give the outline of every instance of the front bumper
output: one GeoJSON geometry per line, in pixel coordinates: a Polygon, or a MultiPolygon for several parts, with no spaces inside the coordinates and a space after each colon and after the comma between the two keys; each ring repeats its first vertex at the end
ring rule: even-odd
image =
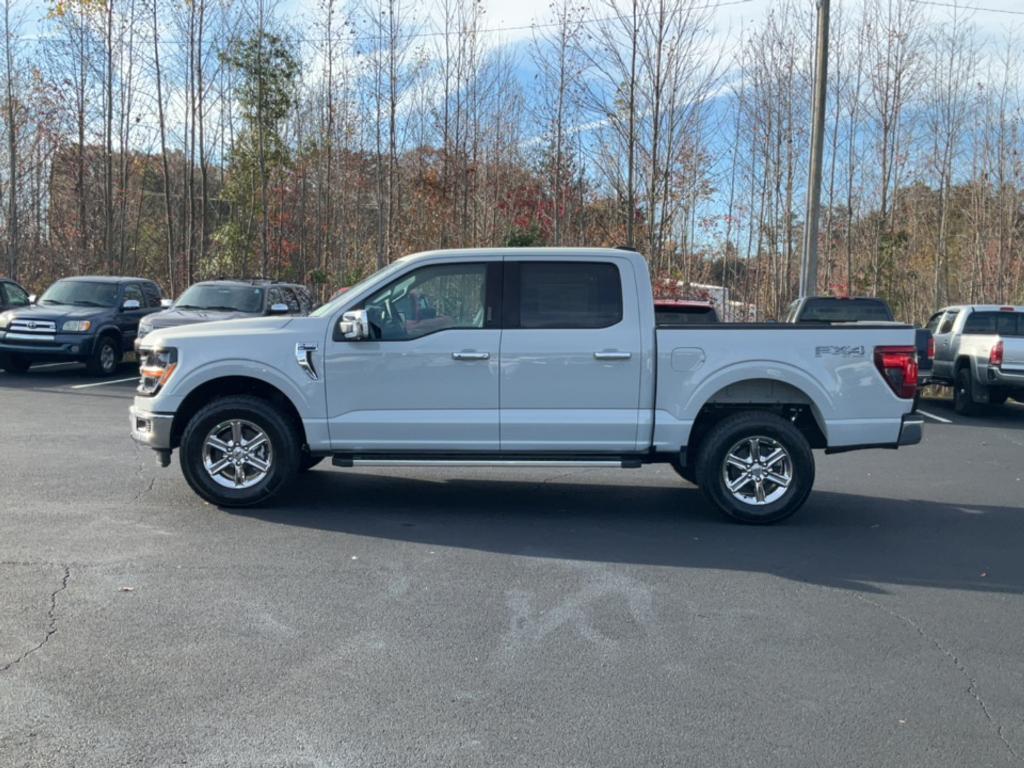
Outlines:
{"type": "Polygon", "coordinates": [[[173,414],[159,414],[146,411],[130,406],[130,432],[132,439],[155,450],[168,452],[171,448],[171,435],[173,419],[173,414]]]}
{"type": "Polygon", "coordinates": [[[921,442],[923,434],[924,417],[919,413],[913,412],[903,416],[897,446],[917,445],[921,442]]]}
{"type": "Polygon", "coordinates": [[[32,335],[0,330],[0,353],[14,354],[35,360],[81,360],[89,357],[92,352],[95,337],[91,335],[60,333],[37,338],[32,335]]]}

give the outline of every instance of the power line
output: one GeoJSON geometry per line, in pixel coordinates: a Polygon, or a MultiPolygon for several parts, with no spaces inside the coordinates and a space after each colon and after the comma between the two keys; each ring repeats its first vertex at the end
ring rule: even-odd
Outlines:
{"type": "Polygon", "coordinates": [[[953,2],[942,2],[939,0],[911,0],[918,4],[934,6],[951,8],[959,10],[1019,15],[1024,16],[1024,11],[983,7],[968,5],[964,5],[953,2]]]}

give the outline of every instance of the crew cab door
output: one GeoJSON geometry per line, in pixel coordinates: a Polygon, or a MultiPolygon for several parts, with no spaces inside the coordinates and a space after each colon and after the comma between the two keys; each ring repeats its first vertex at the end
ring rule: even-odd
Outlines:
{"type": "Polygon", "coordinates": [[[501,452],[628,452],[636,449],[641,375],[643,356],[635,282],[630,262],[612,258],[562,261],[539,257],[505,258],[504,325],[501,342],[501,452]]]}
{"type": "Polygon", "coordinates": [[[501,334],[499,314],[501,261],[495,260],[432,263],[405,272],[356,307],[367,310],[372,338],[347,342],[338,330],[338,317],[326,340],[325,375],[330,438],[333,450],[357,452],[432,452],[497,451],[499,446],[498,417],[498,359],[501,334]]]}

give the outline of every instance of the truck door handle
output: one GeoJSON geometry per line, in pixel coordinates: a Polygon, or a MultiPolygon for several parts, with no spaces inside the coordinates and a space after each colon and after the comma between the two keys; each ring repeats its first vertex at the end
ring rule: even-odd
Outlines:
{"type": "Polygon", "coordinates": [[[605,351],[601,352],[594,352],[594,358],[598,360],[627,360],[631,358],[631,352],[605,351]]]}
{"type": "Polygon", "coordinates": [[[487,360],[491,356],[486,352],[472,352],[465,351],[461,352],[453,352],[451,357],[455,360],[462,361],[470,361],[487,360]]]}

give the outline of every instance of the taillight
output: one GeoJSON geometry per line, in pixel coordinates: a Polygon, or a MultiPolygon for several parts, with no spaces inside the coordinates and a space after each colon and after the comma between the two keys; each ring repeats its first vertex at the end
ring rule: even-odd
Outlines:
{"type": "Polygon", "coordinates": [[[935,342],[934,337],[930,337],[928,341],[927,348],[927,356],[929,360],[934,360],[935,356],[935,342]]]}
{"type": "Polygon", "coordinates": [[[913,398],[916,394],[918,383],[918,366],[915,347],[909,346],[886,346],[875,348],[874,359],[877,368],[896,396],[902,398],[913,398]]]}
{"type": "Polygon", "coordinates": [[[1004,345],[1002,340],[999,340],[991,349],[989,357],[989,365],[993,367],[999,368],[1002,366],[1004,357],[1004,345]]]}

